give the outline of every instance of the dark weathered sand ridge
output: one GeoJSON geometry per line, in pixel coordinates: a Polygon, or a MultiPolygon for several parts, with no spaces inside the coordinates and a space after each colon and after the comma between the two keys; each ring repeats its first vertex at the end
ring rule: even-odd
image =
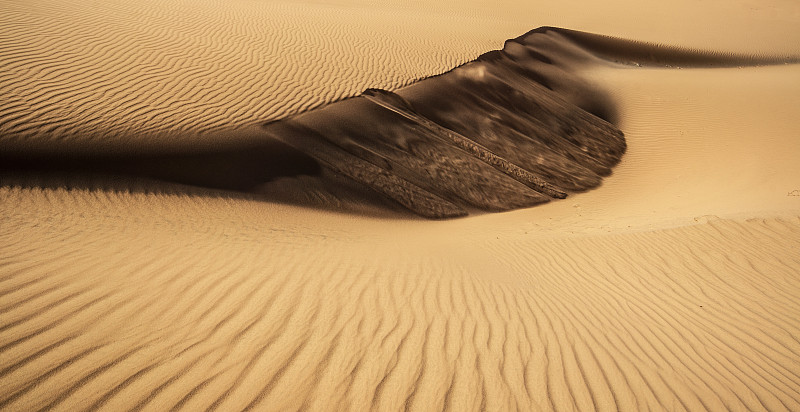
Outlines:
{"type": "Polygon", "coordinates": [[[333,174],[343,176],[390,199],[426,218],[463,217],[469,210],[500,211],[533,206],[598,186],[626,150],[622,133],[607,122],[614,112],[611,102],[571,70],[581,62],[570,49],[576,46],[565,39],[535,32],[528,36],[543,37],[532,47],[515,40],[507,42],[505,49],[488,53],[445,74],[428,78],[396,91],[370,89],[364,94],[267,125],[265,130],[249,132],[246,138],[224,134],[199,146],[169,143],[161,147],[138,147],[107,143],[59,145],[11,144],[0,150],[0,171],[19,173],[68,172],[137,176],[213,188],[242,191],[256,191],[261,185],[282,177],[320,174],[320,164],[333,174]]]}
{"type": "Polygon", "coordinates": [[[618,63],[638,66],[712,68],[788,64],[795,64],[800,63],[800,56],[793,54],[778,55],[764,54],[724,53],[711,50],[693,49],[651,43],[556,27],[540,27],[514,40],[527,44],[535,44],[539,37],[532,36],[537,33],[563,37],[595,55],[604,59],[618,63]]]}
{"type": "Polygon", "coordinates": [[[612,103],[576,75],[563,76],[575,62],[563,40],[534,32],[530,36],[544,37],[545,48],[529,47],[518,41],[507,43],[506,49],[487,53],[475,60],[442,75],[429,78],[393,92],[371,88],[358,97],[335,103],[313,111],[266,125],[269,134],[319,160],[326,165],[396,200],[416,213],[428,217],[450,217],[431,208],[428,198],[435,196],[466,209],[498,211],[530,206],[567,196],[567,191],[583,191],[596,187],[620,159],[626,147],[622,133],[605,120],[586,112],[580,105],[602,114],[613,113],[612,103]],[[350,168],[357,168],[343,152],[358,157],[405,183],[395,189],[364,180],[350,168]],[[430,193],[416,202],[419,191],[409,193],[404,187],[410,184],[430,193]],[[323,156],[333,161],[320,160],[320,143],[328,148],[323,156]]]}
{"type": "MultiPolygon", "coordinates": [[[[155,145],[135,145],[96,141],[92,144],[41,138],[51,143],[20,142],[12,131],[1,128],[0,172],[35,176],[41,172],[75,172],[86,175],[118,175],[164,180],[203,187],[249,192],[263,192],[263,199],[280,198],[269,183],[284,177],[309,176],[324,198],[341,190],[319,174],[348,179],[368,197],[374,191],[429,219],[463,216],[470,210],[499,211],[528,207],[599,186],[626,150],[626,142],[614,125],[618,111],[609,95],[584,79],[580,72],[595,65],[626,64],[641,66],[716,67],[795,63],[798,57],[725,54],[665,46],[552,27],[542,27],[505,42],[504,48],[483,54],[475,60],[442,75],[431,77],[395,91],[370,89],[362,95],[266,125],[266,130],[246,130],[238,135],[221,132],[194,145],[166,140],[155,145]]],[[[287,180],[285,192],[308,191],[306,182],[287,180]]]]}

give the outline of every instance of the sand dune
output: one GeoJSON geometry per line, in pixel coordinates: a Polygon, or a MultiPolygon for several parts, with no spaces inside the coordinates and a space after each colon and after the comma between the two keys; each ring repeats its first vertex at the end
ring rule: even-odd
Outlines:
{"type": "MultiPolygon", "coordinates": [[[[800,65],[673,69],[619,64],[574,71],[586,81],[609,92],[628,146],[625,156],[599,188],[535,208],[435,222],[412,218],[328,175],[316,180],[283,178],[252,194],[74,171],[69,174],[4,171],[0,176],[0,410],[199,410],[593,410],[800,410],[800,289],[800,198],[799,125],[800,65]]],[[[248,152],[249,127],[377,87],[391,90],[463,63],[536,26],[551,25],[648,42],[761,58],[798,56],[800,10],[794,2],[669,2],[642,9],[626,1],[545,4],[513,3],[500,8],[446,1],[398,5],[356,1],[302,5],[243,0],[224,3],[164,1],[102,2],[1,1],[0,148],[5,153],[43,150],[100,153],[174,153],[190,146],[201,154],[223,141],[248,152]]]]}
{"type": "MultiPolygon", "coordinates": [[[[465,216],[470,208],[487,211],[500,211],[528,207],[597,187],[625,152],[624,134],[613,126],[614,102],[573,72],[591,60],[600,65],[591,50],[583,49],[565,36],[577,33],[547,27],[507,41],[502,50],[489,51],[470,62],[438,76],[427,78],[395,91],[371,88],[354,98],[345,99],[305,113],[265,124],[262,130],[251,130],[249,141],[223,134],[214,135],[214,144],[186,144],[176,147],[174,142],[126,147],[107,143],[101,147],[75,142],[52,145],[11,145],[0,152],[0,172],[118,174],[134,177],[142,176],[227,189],[248,190],[277,178],[320,173],[324,167],[398,202],[415,213],[432,219],[465,216]]],[[[621,41],[621,48],[634,47],[621,41]]],[[[14,141],[13,130],[6,139],[14,141]]]]}
{"type": "Polygon", "coordinates": [[[535,32],[507,41],[504,49],[487,52],[470,62],[444,74],[422,80],[395,91],[370,88],[357,97],[337,102],[316,110],[264,125],[266,134],[296,148],[318,160],[321,165],[346,176],[396,201],[415,213],[430,218],[444,218],[467,215],[468,207],[486,211],[503,211],[540,204],[553,199],[565,199],[569,193],[594,189],[619,161],[626,149],[623,134],[606,120],[585,110],[594,110],[601,115],[614,113],[613,103],[579,77],[569,74],[578,68],[570,51],[576,44],[544,32],[535,32]],[[376,181],[373,176],[384,177],[376,181]]]}

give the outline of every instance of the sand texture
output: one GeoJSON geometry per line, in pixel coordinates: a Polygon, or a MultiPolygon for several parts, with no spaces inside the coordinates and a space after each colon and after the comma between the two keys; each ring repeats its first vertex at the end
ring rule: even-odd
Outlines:
{"type": "MultiPolygon", "coordinates": [[[[800,111],[800,6],[794,1],[673,1],[644,6],[628,1],[483,4],[476,2],[404,2],[361,0],[294,3],[262,0],[0,1],[0,410],[314,410],[523,410],[800,410],[800,111]],[[373,139],[383,131],[370,110],[407,129],[437,134],[434,153],[463,156],[459,135],[515,166],[536,153],[548,154],[525,170],[550,183],[560,181],[569,196],[532,207],[490,214],[463,201],[464,190],[422,188],[422,179],[397,168],[415,153],[402,152],[391,167],[373,139]],[[566,163],[564,146],[546,144],[551,128],[526,121],[536,114],[498,108],[487,91],[434,75],[524,56],[517,45],[532,50],[537,103],[551,93],[573,110],[624,134],[624,153],[603,163],[573,154],[566,163]],[[502,130],[486,118],[544,138],[523,140],[510,133],[495,142],[474,130],[502,130]],[[444,216],[471,216],[430,221],[410,213],[403,199],[444,216]],[[295,134],[276,142],[272,127],[285,127],[295,134]],[[346,134],[360,145],[340,146],[346,134]]],[[[482,160],[481,168],[523,186],[519,193],[532,189],[482,160]]]]}
{"type": "Polygon", "coordinates": [[[521,232],[496,234],[458,224],[421,222],[407,226],[374,221],[363,230],[330,229],[320,233],[298,221],[288,225],[262,213],[258,202],[157,194],[14,190],[2,194],[17,207],[2,212],[16,223],[3,235],[2,377],[4,410],[91,408],[164,410],[169,408],[238,410],[249,407],[271,410],[377,409],[381,410],[638,409],[699,409],[796,410],[800,405],[798,393],[798,318],[800,219],[713,220],[699,225],[645,232],[539,239],[521,232]],[[30,216],[54,216],[46,226],[30,216]]]}
{"type": "Polygon", "coordinates": [[[417,214],[431,218],[446,218],[466,215],[469,207],[489,211],[502,211],[531,206],[567,197],[567,190],[578,192],[596,187],[620,160],[626,148],[623,133],[603,119],[584,110],[596,109],[601,114],[613,113],[613,104],[578,78],[561,75],[574,68],[576,58],[566,51],[577,46],[553,32],[536,31],[508,41],[504,49],[485,53],[475,60],[442,75],[422,80],[395,92],[370,88],[358,97],[331,104],[323,108],[265,125],[267,134],[316,158],[324,165],[391,198],[417,214]],[[400,184],[387,185],[381,180],[373,184],[372,173],[361,173],[365,167],[374,167],[379,175],[388,175],[400,184]]]}

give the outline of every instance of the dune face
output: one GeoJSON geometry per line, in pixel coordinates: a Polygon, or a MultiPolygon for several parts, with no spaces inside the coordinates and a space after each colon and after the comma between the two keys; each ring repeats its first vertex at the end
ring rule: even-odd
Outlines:
{"type": "MultiPolygon", "coordinates": [[[[800,410],[800,196],[800,123],[799,6],[795,1],[670,1],[643,6],[627,1],[506,2],[500,8],[467,1],[389,2],[367,0],[291,3],[272,1],[0,1],[0,334],[0,410],[557,410],[800,410]],[[385,188],[439,213],[459,215],[464,208],[414,184],[354,145],[345,150],[320,135],[343,126],[304,121],[353,104],[391,120],[394,127],[446,134],[453,154],[465,153],[452,136],[470,137],[506,161],[534,150],[553,153],[533,171],[543,180],[572,182],[568,198],[516,210],[441,221],[418,219],[387,198],[369,192],[385,188]],[[484,121],[488,112],[503,124],[545,134],[553,125],[535,128],[516,111],[477,96],[447,75],[415,83],[468,62],[499,79],[513,59],[535,69],[529,88],[567,103],[568,112],[603,119],[625,134],[625,156],[552,160],[571,151],[547,138],[524,140],[505,134],[510,146],[466,134],[481,124],[489,131],[509,130],[484,121]],[[291,145],[268,139],[273,127],[286,127],[291,145]],[[325,163],[342,166],[344,159],[359,181],[334,173],[325,163]],[[478,106],[484,115],[461,116],[478,106]],[[510,42],[503,40],[547,24],[510,42]]],[[[478,165],[531,195],[532,189],[470,154],[478,165]]],[[[335,114],[354,125],[362,110],[335,114]]],[[[355,129],[364,146],[370,131],[355,129]]]]}
{"type": "MultiPolygon", "coordinates": [[[[414,212],[429,219],[465,216],[468,210],[501,211],[529,207],[597,187],[626,150],[623,133],[608,123],[615,112],[612,101],[574,72],[599,60],[551,28],[534,31],[507,42],[505,48],[487,53],[445,74],[421,80],[394,92],[370,88],[362,95],[266,125],[264,132],[252,132],[248,140],[241,137],[207,147],[164,147],[159,150],[108,146],[87,148],[79,144],[34,148],[11,145],[0,152],[0,171],[99,174],[144,177],[222,189],[250,191],[279,178],[321,174],[319,162],[332,172],[385,196],[414,212]],[[606,119],[597,118],[583,109],[588,110],[606,119]]],[[[19,137],[10,126],[8,140],[19,137]]]]}
{"type": "Polygon", "coordinates": [[[371,89],[360,96],[265,126],[268,134],[315,157],[328,167],[366,185],[395,200],[422,216],[437,218],[465,215],[467,208],[498,211],[531,206],[567,196],[567,191],[583,191],[598,186],[626,150],[622,133],[605,121],[582,110],[576,103],[611,113],[611,103],[569,70],[582,63],[567,52],[576,45],[536,32],[527,35],[507,42],[503,50],[486,53],[477,59],[442,75],[426,79],[393,92],[371,89]],[[379,175],[390,175],[396,182],[376,181],[365,170],[371,168],[379,175]],[[568,92],[563,95],[551,88],[551,83],[568,92]],[[564,98],[582,96],[577,103],[564,98]],[[529,47],[538,43],[542,48],[529,47]]]}

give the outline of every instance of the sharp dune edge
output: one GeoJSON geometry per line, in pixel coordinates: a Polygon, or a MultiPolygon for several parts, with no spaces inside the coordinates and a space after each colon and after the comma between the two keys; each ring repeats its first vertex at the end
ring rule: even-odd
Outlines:
{"type": "MultiPolygon", "coordinates": [[[[0,410],[800,410],[800,65],[783,63],[800,54],[800,10],[793,2],[683,2],[641,8],[629,2],[510,4],[491,8],[468,2],[409,3],[408,5],[345,1],[334,5],[266,1],[0,2],[0,147],[5,153],[46,148],[166,154],[190,146],[213,148],[251,139],[250,127],[378,87],[393,91],[419,78],[440,74],[534,27],[556,26],[779,64],[707,69],[707,61],[588,65],[574,72],[617,104],[617,127],[625,133],[627,154],[597,189],[534,208],[432,223],[407,216],[330,176],[279,179],[250,194],[99,174],[0,173],[0,410]]],[[[619,63],[648,61],[635,53],[620,55],[619,63]]]]}

